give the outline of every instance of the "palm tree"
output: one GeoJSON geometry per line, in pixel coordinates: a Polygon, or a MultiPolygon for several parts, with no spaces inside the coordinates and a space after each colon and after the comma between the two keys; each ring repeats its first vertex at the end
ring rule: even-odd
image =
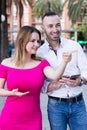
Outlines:
{"type": "Polygon", "coordinates": [[[74,25],[80,16],[81,14],[82,20],[84,18],[85,14],[86,13],[87,13],[87,12],[84,12],[87,10],[87,1],[85,0],[65,0],[64,6],[68,1],[68,15],[72,22],[72,25],[74,25]]]}
{"type": "Polygon", "coordinates": [[[6,8],[9,7],[10,9],[13,3],[13,1],[17,9],[18,15],[19,13],[20,21],[20,28],[21,26],[21,20],[23,13],[23,6],[25,3],[25,6],[28,1],[28,4],[32,7],[33,0],[0,0],[0,63],[4,58],[8,57],[8,40],[7,25],[7,19],[6,8]],[[3,20],[2,22],[1,16],[4,16],[5,18],[4,22],[3,20]]]}
{"type": "Polygon", "coordinates": [[[33,8],[34,12],[34,14],[37,18],[41,18],[39,17],[43,16],[44,13],[48,11],[54,11],[58,14],[61,15],[62,11],[62,6],[63,8],[62,4],[63,5],[61,0],[37,0],[36,2],[35,0],[34,6],[34,10],[33,8]]]}
{"type": "Polygon", "coordinates": [[[15,4],[17,11],[18,16],[19,14],[19,27],[21,27],[21,20],[23,13],[23,7],[25,6],[22,6],[27,4],[28,3],[32,8],[33,2],[33,0],[7,0],[6,3],[6,4],[10,9],[12,5],[14,2],[14,6],[15,4]]]}

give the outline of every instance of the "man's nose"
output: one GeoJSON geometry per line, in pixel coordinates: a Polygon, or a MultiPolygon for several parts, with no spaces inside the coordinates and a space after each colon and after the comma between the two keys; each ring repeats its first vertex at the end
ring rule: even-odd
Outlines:
{"type": "Polygon", "coordinates": [[[58,32],[56,31],[58,30],[56,26],[54,26],[53,29],[54,32],[58,32]]]}

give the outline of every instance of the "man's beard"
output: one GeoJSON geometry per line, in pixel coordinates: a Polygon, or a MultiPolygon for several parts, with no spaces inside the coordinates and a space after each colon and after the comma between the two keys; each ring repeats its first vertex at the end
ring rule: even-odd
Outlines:
{"type": "Polygon", "coordinates": [[[47,40],[53,42],[51,41],[55,42],[59,42],[60,36],[60,35],[57,37],[51,38],[45,31],[47,39],[47,40]]]}
{"type": "Polygon", "coordinates": [[[48,36],[48,38],[47,36],[48,41],[59,42],[60,37],[52,38],[48,36]]]}

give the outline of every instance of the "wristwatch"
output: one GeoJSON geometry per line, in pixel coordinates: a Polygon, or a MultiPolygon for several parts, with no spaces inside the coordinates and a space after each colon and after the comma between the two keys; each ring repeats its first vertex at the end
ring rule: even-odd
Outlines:
{"type": "Polygon", "coordinates": [[[80,86],[81,86],[86,83],[84,81],[82,78],[81,81],[79,85],[80,86]]]}

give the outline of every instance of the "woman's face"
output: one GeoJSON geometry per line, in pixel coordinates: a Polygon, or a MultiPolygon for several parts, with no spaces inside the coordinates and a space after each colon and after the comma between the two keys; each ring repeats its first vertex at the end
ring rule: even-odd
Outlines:
{"type": "Polygon", "coordinates": [[[40,38],[38,33],[37,32],[33,32],[31,35],[30,41],[27,43],[26,48],[26,52],[31,55],[34,54],[36,54],[38,47],[39,49],[40,43],[40,38]]]}

